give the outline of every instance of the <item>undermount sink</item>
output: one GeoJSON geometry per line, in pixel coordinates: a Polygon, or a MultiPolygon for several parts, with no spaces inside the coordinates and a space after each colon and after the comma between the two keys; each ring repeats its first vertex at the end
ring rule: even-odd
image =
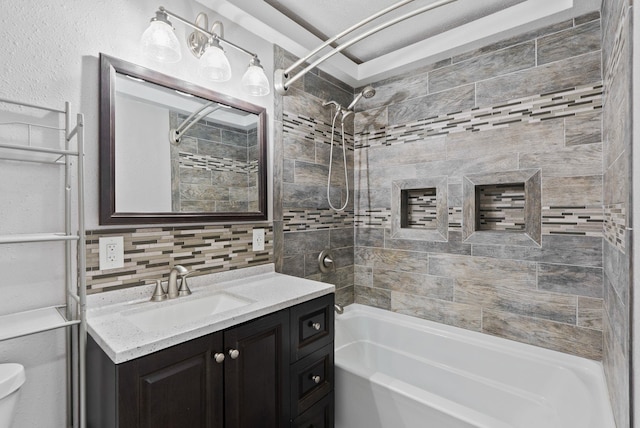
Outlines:
{"type": "Polygon", "coordinates": [[[250,300],[224,292],[219,292],[205,297],[195,298],[184,301],[177,300],[169,302],[164,302],[163,306],[159,307],[150,302],[148,309],[138,311],[124,315],[126,319],[140,329],[147,332],[154,331],[160,331],[171,328],[213,315],[244,306],[254,302],[250,300]]]}

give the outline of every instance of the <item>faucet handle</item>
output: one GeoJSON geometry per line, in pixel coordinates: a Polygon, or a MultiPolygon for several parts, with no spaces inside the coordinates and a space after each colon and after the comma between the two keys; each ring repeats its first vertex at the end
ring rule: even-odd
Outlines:
{"type": "Polygon", "coordinates": [[[181,283],[178,290],[178,295],[181,296],[187,296],[191,294],[191,292],[188,286],[187,281],[187,275],[185,275],[181,277],[181,283]]]}
{"type": "Polygon", "coordinates": [[[164,290],[160,279],[155,279],[156,283],[156,288],[155,286],[154,292],[150,300],[155,302],[162,301],[167,299],[167,294],[164,290]]]}

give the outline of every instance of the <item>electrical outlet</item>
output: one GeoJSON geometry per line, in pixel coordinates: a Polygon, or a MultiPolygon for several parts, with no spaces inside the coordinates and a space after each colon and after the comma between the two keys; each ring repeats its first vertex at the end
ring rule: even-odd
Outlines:
{"type": "Polygon", "coordinates": [[[99,238],[99,268],[101,271],[111,269],[120,268],[124,266],[124,261],[123,236],[118,237],[103,237],[99,238]]]}
{"type": "Polygon", "coordinates": [[[264,250],[265,244],[265,230],[261,228],[259,229],[253,229],[253,251],[260,251],[264,250]]]}

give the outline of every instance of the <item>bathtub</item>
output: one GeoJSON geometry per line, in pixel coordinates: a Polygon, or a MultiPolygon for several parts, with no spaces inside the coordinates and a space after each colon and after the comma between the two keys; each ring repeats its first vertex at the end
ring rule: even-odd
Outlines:
{"type": "Polygon", "coordinates": [[[615,428],[601,364],[594,361],[370,307],[355,304],[347,307],[342,315],[336,315],[335,386],[335,428],[615,428]]]}

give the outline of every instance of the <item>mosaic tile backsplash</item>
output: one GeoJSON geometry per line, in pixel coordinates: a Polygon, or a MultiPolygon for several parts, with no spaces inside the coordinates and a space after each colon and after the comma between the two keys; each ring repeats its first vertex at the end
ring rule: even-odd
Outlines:
{"type": "Polygon", "coordinates": [[[87,231],[87,283],[88,293],[93,293],[145,284],[161,277],[165,281],[172,266],[179,264],[185,267],[195,275],[206,274],[243,268],[273,262],[273,228],[268,225],[243,224],[235,225],[149,228],[87,231]],[[124,267],[107,271],[99,271],[99,249],[98,244],[100,236],[124,236],[124,267]],[[256,252],[252,251],[253,228],[265,228],[265,250],[256,252]]]}

